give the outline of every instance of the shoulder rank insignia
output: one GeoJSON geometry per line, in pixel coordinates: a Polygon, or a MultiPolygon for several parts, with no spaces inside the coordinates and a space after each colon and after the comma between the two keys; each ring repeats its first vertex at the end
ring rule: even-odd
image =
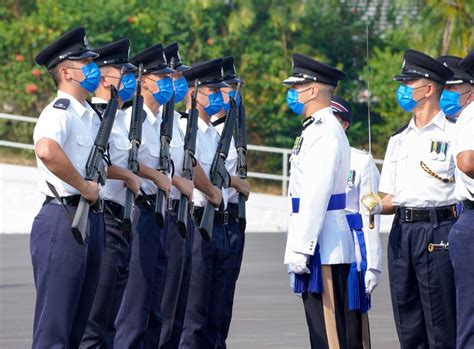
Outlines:
{"type": "Polygon", "coordinates": [[[184,112],[179,112],[181,116],[179,117],[182,119],[187,119],[188,117],[188,113],[184,112]]]}
{"type": "Polygon", "coordinates": [[[438,160],[443,161],[446,159],[448,147],[448,142],[445,142],[436,140],[432,140],[430,148],[429,157],[434,160],[438,160]]]}
{"type": "Polygon", "coordinates": [[[66,98],[62,98],[57,100],[56,101],[53,105],[53,108],[64,110],[67,110],[70,104],[70,100],[66,98]]]}
{"type": "Polygon", "coordinates": [[[356,175],[356,171],[354,170],[350,170],[349,173],[347,184],[349,186],[353,186],[355,182],[356,175]]]}
{"type": "Polygon", "coordinates": [[[297,136],[299,137],[296,137],[292,151],[293,156],[294,155],[298,155],[301,149],[302,144],[303,140],[303,137],[297,136]]]}
{"type": "Polygon", "coordinates": [[[304,130],[308,127],[314,122],[314,118],[312,117],[308,117],[304,119],[303,124],[303,130],[304,130]]]}
{"type": "Polygon", "coordinates": [[[321,118],[319,119],[316,121],[315,120],[315,125],[318,126],[322,125],[323,123],[322,119],[321,118]]]}

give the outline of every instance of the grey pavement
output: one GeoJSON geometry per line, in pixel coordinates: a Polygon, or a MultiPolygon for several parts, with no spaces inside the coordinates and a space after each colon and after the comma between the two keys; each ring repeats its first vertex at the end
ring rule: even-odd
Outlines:
{"type": "MultiPolygon", "coordinates": [[[[246,247],[243,266],[237,288],[232,325],[228,342],[228,349],[293,348],[309,348],[308,334],[301,300],[290,291],[285,267],[282,263],[286,234],[276,233],[255,233],[246,235],[246,247]]],[[[29,251],[29,235],[0,235],[0,348],[5,349],[27,348],[31,346],[31,337],[35,295],[29,251]]],[[[399,348],[392,315],[385,258],[384,257],[382,282],[374,292],[370,317],[373,348],[393,349],[399,348]]],[[[382,234],[382,241],[385,251],[388,234],[382,234]]]]}

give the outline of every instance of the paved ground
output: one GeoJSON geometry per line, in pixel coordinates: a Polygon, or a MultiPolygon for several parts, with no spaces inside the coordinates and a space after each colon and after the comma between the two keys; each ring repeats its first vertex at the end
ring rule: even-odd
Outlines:
{"type": "MultiPolygon", "coordinates": [[[[285,239],[285,234],[256,233],[248,235],[243,267],[238,286],[233,321],[228,344],[229,349],[258,349],[262,348],[287,349],[310,348],[301,300],[291,293],[287,281],[286,270],[282,263],[285,239]]],[[[5,349],[27,348],[31,346],[31,330],[35,294],[34,290],[29,252],[29,235],[0,235],[0,348],[5,349]]],[[[394,349],[399,347],[392,318],[385,259],[382,283],[376,290],[372,301],[373,309],[370,314],[373,348],[394,349]]],[[[386,246],[387,235],[382,233],[382,243],[386,246]]]]}

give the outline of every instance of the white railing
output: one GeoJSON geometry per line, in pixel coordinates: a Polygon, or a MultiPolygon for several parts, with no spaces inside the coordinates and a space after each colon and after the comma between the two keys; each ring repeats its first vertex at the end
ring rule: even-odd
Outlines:
{"type": "MultiPolygon", "coordinates": [[[[250,151],[282,154],[282,170],[281,175],[256,172],[248,172],[248,177],[253,178],[281,181],[282,185],[282,195],[286,195],[287,191],[289,178],[288,173],[289,156],[291,153],[291,149],[254,145],[249,144],[247,148],[250,151]]],[[[34,123],[37,123],[37,118],[31,117],[0,113],[0,119],[6,119],[10,120],[34,123]]],[[[34,150],[34,145],[29,144],[0,140],[0,146],[22,149],[34,150]]],[[[382,164],[384,160],[375,159],[376,164],[382,164]]]]}

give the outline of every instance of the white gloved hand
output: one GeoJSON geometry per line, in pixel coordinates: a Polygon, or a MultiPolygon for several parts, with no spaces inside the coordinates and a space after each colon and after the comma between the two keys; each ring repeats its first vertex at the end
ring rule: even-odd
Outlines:
{"type": "Polygon", "coordinates": [[[367,216],[370,214],[375,215],[375,214],[379,214],[382,210],[382,203],[381,199],[379,195],[375,193],[369,193],[365,195],[364,195],[361,200],[362,205],[361,206],[362,213],[367,216]]]}
{"type": "Polygon", "coordinates": [[[304,254],[297,253],[291,262],[289,263],[288,268],[289,272],[294,272],[295,274],[299,274],[310,273],[310,271],[307,265],[308,256],[304,254]]]}
{"type": "Polygon", "coordinates": [[[372,293],[375,288],[379,283],[380,279],[380,271],[379,271],[375,269],[370,269],[366,271],[365,278],[366,294],[368,295],[372,293]]]}

